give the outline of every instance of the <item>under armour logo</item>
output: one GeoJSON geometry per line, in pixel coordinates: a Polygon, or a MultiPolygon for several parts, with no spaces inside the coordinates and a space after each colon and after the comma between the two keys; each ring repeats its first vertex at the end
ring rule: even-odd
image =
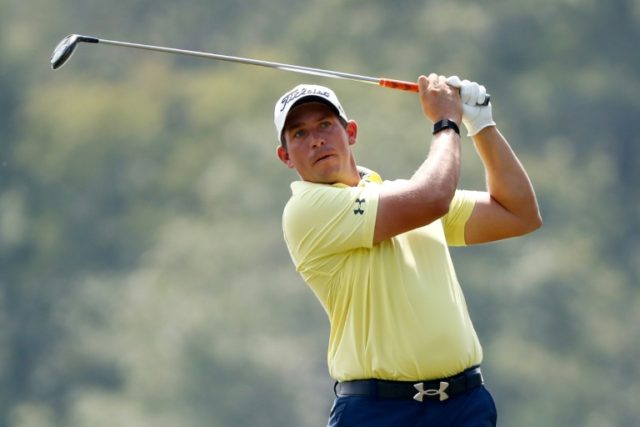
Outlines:
{"type": "Polygon", "coordinates": [[[359,199],[359,198],[355,201],[357,205],[353,212],[357,215],[358,214],[362,215],[364,214],[364,210],[362,208],[362,204],[365,203],[365,199],[359,199]]]}
{"type": "Polygon", "coordinates": [[[414,388],[419,391],[412,399],[422,402],[425,396],[439,396],[439,400],[443,401],[449,398],[448,394],[444,392],[449,386],[449,382],[445,382],[441,381],[440,385],[438,390],[434,389],[430,389],[424,390],[424,384],[422,382],[414,384],[414,388]]]}

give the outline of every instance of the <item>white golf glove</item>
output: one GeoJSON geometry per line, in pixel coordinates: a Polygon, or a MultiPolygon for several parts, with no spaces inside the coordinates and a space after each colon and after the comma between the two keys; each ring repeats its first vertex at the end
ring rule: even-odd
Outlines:
{"type": "Polygon", "coordinates": [[[446,81],[449,85],[460,89],[460,93],[463,104],[463,123],[466,127],[468,136],[473,136],[486,127],[496,125],[492,117],[492,109],[490,101],[487,106],[478,105],[485,101],[487,92],[484,86],[468,80],[462,80],[457,76],[450,76],[446,81]]]}

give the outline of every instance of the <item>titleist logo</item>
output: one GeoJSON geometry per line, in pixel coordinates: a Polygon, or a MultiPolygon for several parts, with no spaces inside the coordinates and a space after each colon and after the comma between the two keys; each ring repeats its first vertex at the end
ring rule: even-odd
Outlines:
{"type": "Polygon", "coordinates": [[[280,111],[282,112],[290,102],[294,101],[303,96],[311,95],[325,97],[328,101],[330,98],[329,92],[323,90],[302,88],[303,89],[297,89],[285,95],[281,100],[282,107],[280,111]]]}

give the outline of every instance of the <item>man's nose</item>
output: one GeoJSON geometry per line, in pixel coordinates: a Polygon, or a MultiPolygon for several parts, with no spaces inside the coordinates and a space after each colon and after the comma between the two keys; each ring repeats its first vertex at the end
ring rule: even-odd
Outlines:
{"type": "Polygon", "coordinates": [[[311,135],[312,145],[315,147],[319,146],[324,145],[326,141],[324,136],[322,132],[317,130],[313,130],[315,131],[311,131],[311,135]]]}

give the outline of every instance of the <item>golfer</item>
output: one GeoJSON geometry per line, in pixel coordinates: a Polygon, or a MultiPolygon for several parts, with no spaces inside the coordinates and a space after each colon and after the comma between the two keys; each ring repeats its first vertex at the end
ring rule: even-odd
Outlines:
{"type": "MultiPolygon", "coordinates": [[[[295,267],[316,295],[331,321],[327,360],[331,377],[336,380],[335,399],[327,426],[381,426],[396,427],[495,426],[497,415],[493,399],[485,387],[481,371],[482,353],[447,247],[477,244],[527,234],[542,225],[535,194],[526,172],[493,120],[491,104],[481,106],[486,96],[485,87],[473,82],[433,74],[419,77],[419,99],[425,117],[433,124],[432,136],[424,138],[425,159],[410,179],[383,181],[376,172],[357,166],[352,150],[358,136],[358,123],[349,119],[332,89],[303,84],[284,94],[275,105],[275,123],[280,143],[276,152],[285,166],[295,169],[301,180],[291,183],[292,195],[283,212],[283,234],[295,267]],[[457,190],[460,173],[462,123],[468,132],[484,165],[487,191],[457,190]]],[[[399,132],[395,147],[410,143],[399,132]]]]}

